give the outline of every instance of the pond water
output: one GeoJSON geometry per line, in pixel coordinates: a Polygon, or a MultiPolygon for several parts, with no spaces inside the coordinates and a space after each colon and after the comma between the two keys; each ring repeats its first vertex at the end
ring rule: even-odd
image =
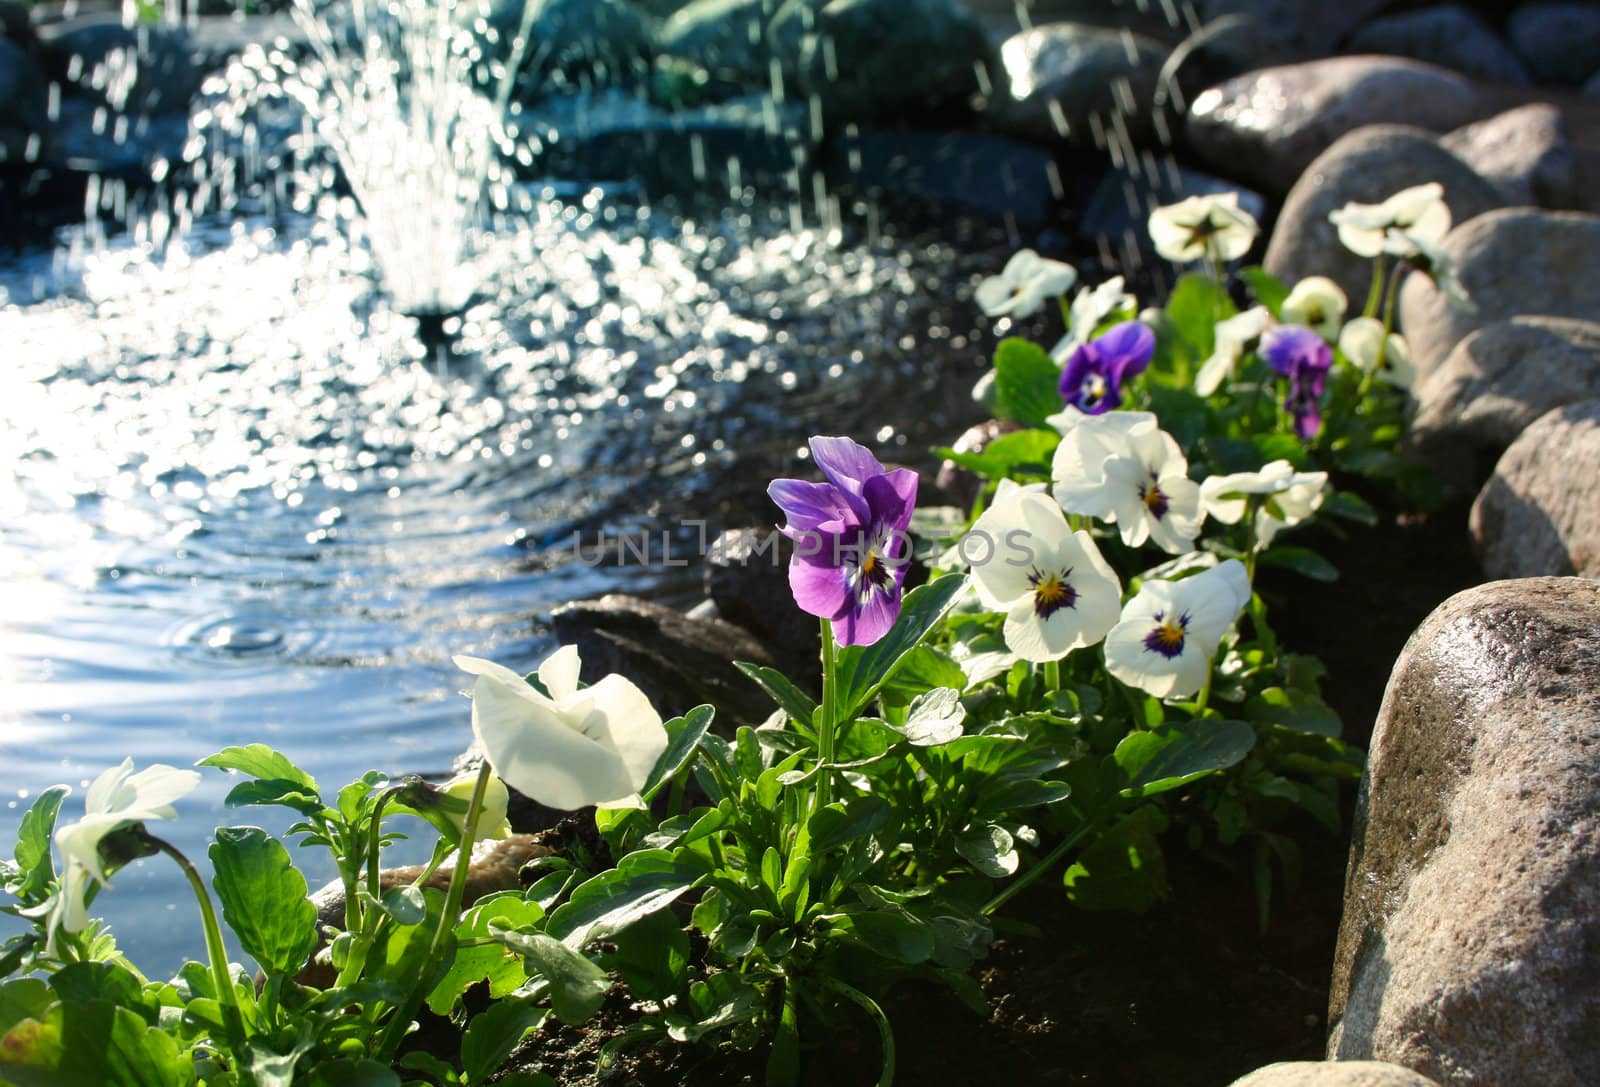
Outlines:
{"type": "MultiPolygon", "coordinates": [[[[124,756],[185,766],[229,743],[270,742],[333,789],[366,770],[444,772],[469,741],[469,708],[449,655],[469,652],[529,668],[553,645],[537,617],[562,602],[620,590],[687,604],[697,596],[699,529],[772,518],[761,491],[818,430],[873,440],[886,458],[920,461],[975,409],[965,397],[993,342],[970,297],[972,281],[998,267],[1010,245],[1003,231],[959,220],[890,227],[882,215],[821,231],[795,227],[791,208],[744,199],[693,212],[648,206],[630,192],[581,187],[529,193],[532,212],[482,239],[485,285],[440,339],[387,306],[365,247],[313,217],[204,220],[160,254],[131,235],[94,246],[71,242],[0,266],[0,814],[0,840],[9,842],[33,794],[56,781],[75,786],[63,817],[81,814],[82,785],[124,756]],[[678,566],[646,564],[588,566],[572,549],[648,529],[669,532],[678,566]]],[[[97,904],[137,963],[155,975],[200,952],[190,901],[170,864],[147,860],[123,872],[97,904]]],[[[169,836],[198,859],[216,821],[286,826],[271,810],[224,811],[225,777],[211,770],[169,836]]],[[[313,883],[333,874],[317,853],[306,856],[313,883]]]]}

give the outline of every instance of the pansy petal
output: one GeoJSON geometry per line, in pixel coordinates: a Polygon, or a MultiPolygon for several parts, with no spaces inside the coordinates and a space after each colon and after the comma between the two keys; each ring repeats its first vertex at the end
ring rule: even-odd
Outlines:
{"type": "Polygon", "coordinates": [[[842,491],[859,494],[865,481],[886,471],[884,467],[872,453],[851,438],[843,437],[815,436],[809,442],[813,459],[830,482],[842,491]]]}
{"type": "Polygon", "coordinates": [[[900,613],[901,601],[900,592],[874,592],[857,607],[848,609],[842,619],[834,623],[835,640],[842,646],[857,645],[872,645],[881,639],[894,625],[900,613]]]}
{"type": "Polygon", "coordinates": [[[581,662],[576,645],[563,645],[541,663],[537,671],[538,679],[552,699],[559,703],[571,699],[578,690],[581,662]]]}
{"type": "Polygon", "coordinates": [[[628,794],[633,789],[625,764],[617,754],[596,741],[579,733],[552,705],[527,701],[505,682],[480,682],[473,694],[472,730],[492,767],[506,784],[544,805],[564,810],[572,810],[628,794]]]}
{"type": "Polygon", "coordinates": [[[780,479],[770,482],[767,493],[787,517],[786,529],[793,533],[813,532],[820,529],[837,531],[850,514],[850,508],[832,485],[797,479],[780,479]]]}
{"type": "Polygon", "coordinates": [[[837,619],[847,608],[851,594],[849,575],[842,566],[824,561],[821,555],[809,561],[798,557],[789,566],[788,579],[795,602],[806,613],[822,618],[837,619]]]}
{"type": "Polygon", "coordinates": [[[134,763],[132,757],[127,757],[119,764],[100,773],[90,784],[85,795],[85,811],[90,814],[103,813],[111,810],[118,794],[127,780],[133,772],[134,763]]]}
{"type": "Polygon", "coordinates": [[[613,802],[642,789],[668,744],[668,738],[659,714],[644,693],[632,681],[612,673],[584,692],[590,696],[591,708],[580,725],[581,732],[613,750],[622,761],[630,785],[626,793],[605,799],[613,802]]]}

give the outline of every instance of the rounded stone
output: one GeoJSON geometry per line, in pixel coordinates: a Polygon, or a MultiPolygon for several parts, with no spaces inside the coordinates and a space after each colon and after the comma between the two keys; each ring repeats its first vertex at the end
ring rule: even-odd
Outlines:
{"type": "Polygon", "coordinates": [[[1600,936],[1600,613],[1600,583],[1583,578],[1538,578],[1485,584],[1448,599],[1412,635],[1394,668],[1377,721],[1356,812],[1351,859],[1330,992],[1330,1059],[1391,1061],[1446,1083],[1493,1087],[1592,1087],[1600,1078],[1600,976],[1592,967],[1600,936]]]}
{"type": "Polygon", "coordinates": [[[1525,84],[1529,81],[1526,69],[1511,48],[1476,14],[1458,5],[1449,4],[1383,16],[1359,28],[1344,42],[1345,51],[1356,53],[1378,53],[1402,56],[1435,64],[1477,79],[1515,85],[1525,84]]]}
{"type": "Polygon", "coordinates": [[[1527,3],[1512,13],[1507,21],[1506,30],[1512,45],[1536,79],[1542,82],[1581,84],[1600,71],[1600,4],[1572,0],[1527,3]]]}
{"type": "Polygon", "coordinates": [[[1495,459],[1530,425],[1552,409],[1600,395],[1600,322],[1530,316],[1486,325],[1463,340],[1439,366],[1424,374],[1413,388],[1415,408],[1408,439],[1418,456],[1433,468],[1447,492],[1467,495],[1477,488],[1490,471],[1495,459]]]}
{"type": "Polygon", "coordinates": [[[1600,399],[1590,399],[1555,409],[1528,426],[1506,451],[1472,508],[1468,526],[1484,573],[1494,579],[1571,574],[1600,579],[1600,480],[1594,469],[1600,462],[1600,399]]]}
{"type": "Polygon", "coordinates": [[[1409,59],[1373,56],[1343,56],[1253,71],[1203,92],[1193,101],[1185,126],[1185,138],[1196,153],[1216,170],[1269,194],[1286,194],[1310,163],[1337,138],[1355,129],[1378,123],[1404,124],[1437,132],[1454,129],[1490,112],[1475,86],[1460,74],[1409,59]]]}
{"type": "Polygon", "coordinates": [[[1426,374],[1476,328],[1526,314],[1591,319],[1600,308],[1600,216],[1571,212],[1551,212],[1520,208],[1495,210],[1458,224],[1442,241],[1442,249],[1456,263],[1458,276],[1472,302],[1471,310],[1452,304],[1424,275],[1410,275],[1400,290],[1400,323],[1420,370],[1426,374]]]}
{"type": "Polygon", "coordinates": [[[1005,87],[997,90],[991,112],[995,125],[1003,131],[1042,143],[1104,144],[1107,132],[1120,128],[1143,128],[1150,109],[1161,67],[1169,52],[1163,43],[1127,31],[1074,23],[1055,23],[1033,28],[1008,38],[1000,48],[1005,87]]]}
{"type": "Polygon", "coordinates": [[[1366,1061],[1298,1061],[1274,1063],[1234,1081],[1229,1087],[1439,1087],[1434,1081],[1406,1068],[1384,1062],[1366,1061]]]}
{"type": "Polygon", "coordinates": [[[1562,112],[1550,104],[1534,103],[1507,111],[1460,128],[1441,138],[1441,144],[1501,190],[1508,205],[1535,205],[1555,209],[1578,207],[1580,190],[1577,157],[1567,135],[1562,112]]]}
{"type": "Polygon", "coordinates": [[[1291,284],[1309,275],[1325,275],[1341,285],[1354,308],[1362,305],[1372,278],[1372,262],[1345,249],[1328,215],[1348,203],[1377,204],[1405,188],[1435,181],[1444,185],[1446,201],[1457,220],[1473,217],[1506,204],[1502,193],[1449,151],[1428,131],[1396,125],[1363,127],[1340,138],[1310,164],[1289,192],[1272,234],[1264,262],[1269,272],[1291,284]]]}

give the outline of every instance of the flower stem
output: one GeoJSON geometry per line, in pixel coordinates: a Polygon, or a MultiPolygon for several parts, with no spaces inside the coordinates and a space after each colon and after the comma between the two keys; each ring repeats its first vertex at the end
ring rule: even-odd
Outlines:
{"type": "Polygon", "coordinates": [[[427,989],[438,967],[438,960],[449,935],[457,924],[488,783],[493,771],[486,758],[480,766],[464,822],[461,840],[442,912],[423,963],[423,973],[386,1027],[373,1058],[380,1063],[390,1063],[427,994],[427,989]]]}
{"type": "Polygon", "coordinates": [[[1385,275],[1384,259],[1381,254],[1373,259],[1373,273],[1366,303],[1363,311],[1363,315],[1370,318],[1376,316],[1383,294],[1385,275]]]}
{"type": "MultiPolygon", "coordinates": [[[[243,1017],[228,969],[228,960],[217,916],[202,877],[191,861],[171,843],[145,832],[149,844],[175,861],[182,870],[193,891],[199,907],[209,962],[231,1047],[236,1059],[242,1055],[246,1039],[243,1017]]],[[[242,1066],[235,1067],[242,1076],[245,1071],[242,1066]]]]}
{"type": "Polygon", "coordinates": [[[1094,827],[1094,822],[1086,822],[1075,831],[1062,840],[1050,853],[1031,868],[1015,879],[983,906],[980,912],[985,916],[991,915],[1005,903],[1025,889],[1067,855],[1094,827]]]}
{"type": "Polygon", "coordinates": [[[823,677],[822,711],[818,727],[818,741],[819,761],[824,767],[818,775],[816,790],[816,806],[819,810],[831,802],[831,769],[827,769],[835,760],[837,698],[836,681],[836,651],[831,622],[825,618],[821,622],[821,658],[823,677]]]}
{"type": "Polygon", "coordinates": [[[850,985],[826,974],[822,978],[824,985],[834,990],[860,1007],[873,1019],[879,1030],[882,1054],[880,1078],[876,1087],[891,1087],[895,1077],[896,1062],[895,1045],[891,1024],[881,1008],[871,997],[850,985]]]}
{"type": "Polygon", "coordinates": [[[1047,692],[1053,692],[1060,689],[1060,660],[1051,660],[1044,662],[1042,669],[1042,678],[1047,692]]]}

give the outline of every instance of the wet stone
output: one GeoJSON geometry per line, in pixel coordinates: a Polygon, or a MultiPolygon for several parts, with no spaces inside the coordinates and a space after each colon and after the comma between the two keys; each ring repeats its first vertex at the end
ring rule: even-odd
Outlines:
{"type": "Polygon", "coordinates": [[[1442,136],[1440,143],[1501,190],[1509,205],[1536,205],[1554,209],[1578,207],[1579,201],[1578,159],[1568,138],[1562,112],[1549,104],[1537,103],[1509,110],[1442,136]]]}
{"type": "Polygon", "coordinates": [[[1438,65],[1477,79],[1516,85],[1529,82],[1527,71],[1510,47],[1478,16],[1460,5],[1448,4],[1380,17],[1358,29],[1344,44],[1345,51],[1353,53],[1378,53],[1402,56],[1438,65]]]}
{"type": "Polygon", "coordinates": [[[1083,147],[1105,142],[1106,133],[1120,130],[1134,129],[1146,129],[1158,76],[1169,51],[1164,43],[1123,30],[1072,23],[1052,23],[1024,31],[1006,40],[1001,47],[1002,76],[991,103],[990,120],[1005,132],[1050,145],[1067,141],[1083,147]]]}
{"type": "Polygon", "coordinates": [[[1600,399],[1590,399],[1555,409],[1528,426],[1506,451],[1472,508],[1469,524],[1475,550],[1487,576],[1497,579],[1570,574],[1600,579],[1600,480],[1594,469],[1600,462],[1600,399]]]}
{"type": "Polygon", "coordinates": [[[1331,1061],[1323,1062],[1298,1061],[1276,1063],[1253,1072],[1235,1081],[1229,1087],[1439,1087],[1434,1081],[1402,1066],[1376,1061],[1331,1061]]]}
{"type": "Polygon", "coordinates": [[[794,545],[773,527],[731,529],[718,536],[706,555],[704,585],[720,617],[747,630],[763,642],[786,675],[808,686],[819,652],[819,625],[817,619],[792,605],[787,573],[794,545]]]}
{"type": "Polygon", "coordinates": [[[1353,842],[1330,994],[1330,1059],[1393,1061],[1445,1083],[1497,1087],[1592,1087],[1600,1078],[1600,977],[1592,967],[1600,939],[1600,613],[1600,583],[1583,578],[1536,578],[1485,584],[1446,600],[1413,634],[1395,665],[1377,720],[1356,811],[1353,842]]]}
{"type": "Polygon", "coordinates": [[[1579,85],[1600,71],[1600,5],[1576,0],[1557,0],[1557,2],[1530,3],[1520,6],[1507,20],[1507,34],[1514,48],[1537,80],[1543,82],[1579,85]]]}

